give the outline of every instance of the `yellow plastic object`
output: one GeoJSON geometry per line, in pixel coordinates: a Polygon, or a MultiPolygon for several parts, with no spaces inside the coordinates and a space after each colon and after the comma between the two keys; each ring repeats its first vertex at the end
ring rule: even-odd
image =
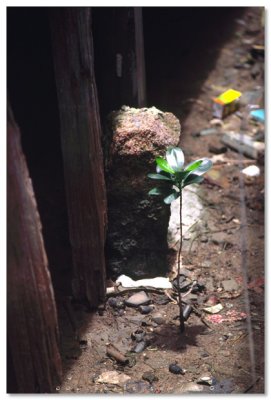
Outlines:
{"type": "Polygon", "coordinates": [[[242,93],[238,91],[233,89],[229,89],[216,98],[213,99],[213,115],[218,118],[222,119],[223,118],[227,115],[237,110],[238,106],[238,100],[242,94],[242,93]]]}

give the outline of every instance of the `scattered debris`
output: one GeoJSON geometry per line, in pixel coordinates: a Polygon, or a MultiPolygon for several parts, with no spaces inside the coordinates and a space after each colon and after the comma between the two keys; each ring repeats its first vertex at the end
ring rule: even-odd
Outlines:
{"type": "Polygon", "coordinates": [[[195,137],[206,136],[210,135],[214,135],[220,133],[217,128],[208,128],[201,130],[202,131],[192,133],[192,136],[195,137]]]}
{"type": "Polygon", "coordinates": [[[238,91],[231,89],[230,89],[225,92],[220,95],[220,96],[213,99],[213,115],[218,118],[223,119],[224,117],[237,110],[238,106],[238,100],[240,97],[242,93],[238,91]]]}
{"type": "Polygon", "coordinates": [[[131,380],[124,384],[124,392],[131,393],[139,394],[143,394],[152,392],[152,387],[149,383],[142,381],[133,381],[131,380]]]}
{"type": "Polygon", "coordinates": [[[209,385],[207,386],[212,386],[216,384],[216,379],[214,377],[210,376],[202,376],[204,377],[200,377],[197,381],[197,383],[202,384],[209,385]]]}
{"type": "Polygon", "coordinates": [[[137,307],[141,305],[145,305],[149,304],[151,300],[148,296],[144,291],[141,291],[129,297],[129,298],[125,300],[125,304],[128,306],[133,307],[137,307]]]}
{"type": "Polygon", "coordinates": [[[230,310],[225,313],[225,316],[221,315],[222,314],[210,315],[206,317],[209,322],[215,323],[219,324],[225,322],[233,322],[245,320],[247,318],[247,314],[244,312],[239,312],[234,310],[230,310]]]}
{"type": "Polygon", "coordinates": [[[205,302],[205,305],[211,307],[219,303],[219,298],[218,300],[217,296],[213,295],[212,295],[208,296],[208,297],[205,302]]]}
{"type": "Polygon", "coordinates": [[[229,292],[233,291],[237,291],[239,288],[239,286],[235,279],[231,278],[232,279],[225,280],[224,279],[221,283],[225,291],[229,292]]]}
{"type": "Polygon", "coordinates": [[[238,133],[232,132],[226,132],[222,137],[222,142],[229,146],[235,150],[239,151],[244,154],[254,159],[260,160],[263,156],[263,154],[265,150],[265,145],[264,143],[259,141],[255,141],[249,136],[245,134],[238,133]]]}
{"type": "Polygon", "coordinates": [[[165,320],[162,314],[158,312],[156,312],[156,313],[152,315],[152,321],[159,325],[161,325],[165,323],[165,320]]]}
{"type": "Polygon", "coordinates": [[[255,165],[250,165],[252,166],[249,166],[245,168],[241,171],[242,173],[249,177],[256,177],[260,176],[260,169],[259,167],[255,165]]]}
{"type": "Polygon", "coordinates": [[[203,308],[204,311],[211,314],[215,314],[219,312],[224,308],[221,303],[219,303],[213,306],[209,307],[207,307],[203,308]]]}
{"type": "MultiPolygon", "coordinates": [[[[180,290],[181,292],[185,292],[192,284],[192,281],[184,275],[179,275],[179,280],[180,290]]],[[[175,278],[172,283],[175,290],[179,289],[178,288],[178,283],[177,278],[175,278]]]]}
{"type": "Polygon", "coordinates": [[[115,371],[106,371],[101,374],[95,381],[98,383],[102,383],[107,384],[117,385],[121,387],[131,379],[131,377],[123,373],[120,373],[114,370],[115,371]]]}
{"type": "Polygon", "coordinates": [[[222,145],[218,146],[213,146],[215,145],[210,144],[208,147],[209,152],[215,154],[221,154],[226,153],[228,149],[227,148],[227,147],[222,145]]]}
{"type": "Polygon", "coordinates": [[[169,280],[169,278],[161,277],[157,277],[150,279],[146,279],[136,280],[136,281],[125,275],[121,275],[116,281],[117,284],[121,284],[123,288],[124,286],[125,288],[142,287],[151,287],[163,289],[167,289],[172,288],[172,286],[169,280]]]}
{"type": "Polygon", "coordinates": [[[183,317],[185,321],[188,319],[192,311],[192,306],[188,304],[183,308],[183,317]]]}
{"type": "Polygon", "coordinates": [[[169,365],[169,371],[174,374],[180,374],[184,375],[186,370],[182,369],[176,362],[169,365]]]}
{"type": "Polygon", "coordinates": [[[154,307],[153,306],[145,305],[140,305],[142,306],[138,306],[140,307],[138,308],[141,314],[148,314],[153,311],[154,307]]]}
{"type": "Polygon", "coordinates": [[[125,309],[126,305],[125,307],[125,303],[122,299],[116,298],[109,298],[108,301],[108,303],[112,308],[117,309],[125,309]]]}
{"type": "Polygon", "coordinates": [[[263,109],[255,109],[257,110],[253,110],[250,112],[250,116],[254,119],[263,123],[264,123],[265,119],[265,110],[263,109]]]}
{"type": "Polygon", "coordinates": [[[143,340],[139,342],[132,348],[132,350],[131,351],[135,353],[140,353],[144,350],[145,350],[149,343],[148,342],[148,341],[143,340]]]}
{"type": "Polygon", "coordinates": [[[110,343],[106,345],[106,354],[110,357],[117,361],[118,362],[122,364],[127,364],[129,360],[112,344],[110,344],[110,343]]]}
{"type": "Polygon", "coordinates": [[[142,341],[146,333],[141,329],[137,329],[136,331],[131,334],[131,338],[137,342],[138,342],[142,341]]]}
{"type": "Polygon", "coordinates": [[[147,371],[143,373],[142,378],[142,379],[147,381],[151,384],[156,381],[158,381],[158,377],[151,371],[147,371]]]}
{"type": "Polygon", "coordinates": [[[222,120],[218,118],[214,118],[209,122],[211,126],[219,127],[223,127],[224,124],[222,120]]]}

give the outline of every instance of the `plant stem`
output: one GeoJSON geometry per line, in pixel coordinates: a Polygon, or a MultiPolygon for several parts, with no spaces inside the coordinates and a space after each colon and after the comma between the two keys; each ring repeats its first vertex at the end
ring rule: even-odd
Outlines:
{"type": "Polygon", "coordinates": [[[177,268],[178,266],[177,273],[177,280],[178,296],[179,308],[180,328],[180,332],[183,333],[185,329],[184,321],[181,298],[180,283],[179,279],[180,273],[180,266],[182,247],[182,190],[180,187],[180,208],[179,212],[180,218],[180,238],[178,254],[177,263],[177,268]]]}

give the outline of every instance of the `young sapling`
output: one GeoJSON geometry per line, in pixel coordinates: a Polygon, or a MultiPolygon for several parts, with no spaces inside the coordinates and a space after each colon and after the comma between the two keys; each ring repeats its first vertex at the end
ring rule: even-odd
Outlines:
{"type": "Polygon", "coordinates": [[[212,161],[207,158],[202,158],[190,163],[184,168],[184,155],[182,149],[178,147],[169,147],[166,152],[166,158],[158,157],[156,159],[156,173],[147,174],[149,178],[160,181],[160,185],[150,190],[148,194],[151,195],[160,195],[165,196],[163,200],[165,204],[169,205],[176,199],[180,198],[179,218],[180,230],[180,238],[177,261],[177,278],[178,298],[180,322],[180,332],[183,333],[185,329],[181,298],[180,284],[179,280],[180,270],[180,261],[182,249],[182,190],[187,186],[194,183],[200,183],[203,179],[202,175],[212,167],[212,161]]]}

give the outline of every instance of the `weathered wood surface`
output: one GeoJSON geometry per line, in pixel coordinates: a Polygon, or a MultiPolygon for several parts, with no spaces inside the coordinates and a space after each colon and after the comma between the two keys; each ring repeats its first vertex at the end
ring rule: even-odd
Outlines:
{"type": "Polygon", "coordinates": [[[91,25],[91,8],[78,8],[62,8],[52,11],[51,18],[51,28],[56,82],[59,106],[63,160],[69,223],[70,238],[73,256],[73,295],[79,300],[87,300],[90,307],[96,307],[105,297],[105,264],[104,251],[106,216],[106,200],[101,142],[101,130],[96,86],[94,73],[93,44],[91,25]]]}
{"type": "Polygon", "coordinates": [[[144,44],[143,37],[143,28],[141,7],[95,7],[93,10],[95,61],[95,65],[101,112],[103,118],[110,112],[119,108],[123,105],[138,107],[146,106],[145,73],[144,44]]]}
{"type": "Polygon", "coordinates": [[[11,369],[8,373],[15,381],[8,380],[8,391],[19,393],[48,393],[53,392],[61,377],[61,360],[58,347],[59,337],[56,310],[53,291],[42,234],[42,228],[31,181],[24,156],[22,152],[19,129],[9,108],[8,112],[7,137],[7,328],[8,350],[8,364],[11,369]]]}

